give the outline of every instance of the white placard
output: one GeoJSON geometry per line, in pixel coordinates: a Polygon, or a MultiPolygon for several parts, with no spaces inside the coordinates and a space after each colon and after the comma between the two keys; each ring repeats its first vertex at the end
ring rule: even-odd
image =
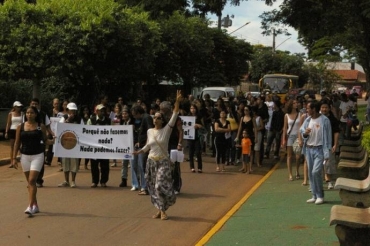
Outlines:
{"type": "Polygon", "coordinates": [[[58,157],[84,158],[95,159],[133,159],[133,155],[131,154],[134,150],[133,145],[133,125],[86,125],[63,123],[58,122],[56,128],[55,153],[54,155],[58,157]]]}
{"type": "Polygon", "coordinates": [[[187,139],[194,140],[195,138],[195,127],[194,129],[195,123],[195,116],[180,116],[180,117],[182,121],[183,137],[183,139],[187,139]]]}

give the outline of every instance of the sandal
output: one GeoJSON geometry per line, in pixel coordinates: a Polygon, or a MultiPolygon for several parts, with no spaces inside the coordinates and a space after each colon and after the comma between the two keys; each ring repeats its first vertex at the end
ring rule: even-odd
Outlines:
{"type": "Polygon", "coordinates": [[[304,182],[303,181],[302,186],[307,186],[309,184],[304,182]]]}
{"type": "Polygon", "coordinates": [[[293,178],[291,177],[290,176],[289,181],[293,181],[293,178]]]}
{"type": "Polygon", "coordinates": [[[142,190],[137,194],[140,195],[148,195],[148,191],[146,190],[142,190]]]}
{"type": "Polygon", "coordinates": [[[154,215],[152,217],[153,219],[157,219],[161,217],[161,211],[159,211],[154,215]]]}

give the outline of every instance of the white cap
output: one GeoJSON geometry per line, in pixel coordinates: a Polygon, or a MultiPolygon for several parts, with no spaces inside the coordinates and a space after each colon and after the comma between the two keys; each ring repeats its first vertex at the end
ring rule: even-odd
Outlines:
{"type": "Polygon", "coordinates": [[[23,106],[19,101],[15,101],[13,104],[13,107],[19,107],[23,106]]]}
{"type": "Polygon", "coordinates": [[[102,104],[100,104],[96,106],[96,110],[100,110],[106,107],[102,104]]]}
{"type": "Polygon", "coordinates": [[[67,109],[72,110],[78,110],[76,104],[72,102],[70,103],[68,103],[67,108],[67,109]]]}

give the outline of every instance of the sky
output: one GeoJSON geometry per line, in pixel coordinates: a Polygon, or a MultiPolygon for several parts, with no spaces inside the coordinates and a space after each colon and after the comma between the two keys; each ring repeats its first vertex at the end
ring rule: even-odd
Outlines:
{"type": "MultiPolygon", "coordinates": [[[[222,13],[222,18],[224,17],[234,15],[232,22],[232,26],[227,28],[229,34],[230,33],[242,26],[249,21],[249,24],[231,34],[231,35],[244,40],[252,44],[252,45],[259,44],[272,47],[273,40],[272,36],[263,36],[261,26],[261,18],[258,17],[265,11],[270,11],[274,9],[279,9],[279,6],[284,0],[278,0],[271,6],[267,6],[264,1],[258,0],[250,0],[246,1],[241,1],[240,6],[232,6],[228,4],[225,7],[222,13]]],[[[303,46],[299,44],[297,39],[298,35],[296,31],[289,26],[288,31],[292,36],[287,36],[283,34],[276,36],[275,41],[277,50],[289,51],[291,54],[296,53],[308,53],[303,46]]],[[[217,15],[212,15],[208,18],[216,23],[214,26],[217,26],[217,15]]]]}

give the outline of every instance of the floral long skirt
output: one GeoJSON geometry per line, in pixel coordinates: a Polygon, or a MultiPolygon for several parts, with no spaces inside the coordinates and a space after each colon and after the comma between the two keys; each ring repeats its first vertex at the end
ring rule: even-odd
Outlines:
{"type": "Polygon", "coordinates": [[[162,211],[166,211],[171,205],[175,204],[176,200],[176,196],[174,192],[173,185],[173,181],[170,164],[169,160],[164,159],[157,161],[151,160],[153,159],[148,158],[147,163],[145,177],[147,183],[148,191],[151,197],[151,201],[154,206],[158,209],[162,211]]]}

